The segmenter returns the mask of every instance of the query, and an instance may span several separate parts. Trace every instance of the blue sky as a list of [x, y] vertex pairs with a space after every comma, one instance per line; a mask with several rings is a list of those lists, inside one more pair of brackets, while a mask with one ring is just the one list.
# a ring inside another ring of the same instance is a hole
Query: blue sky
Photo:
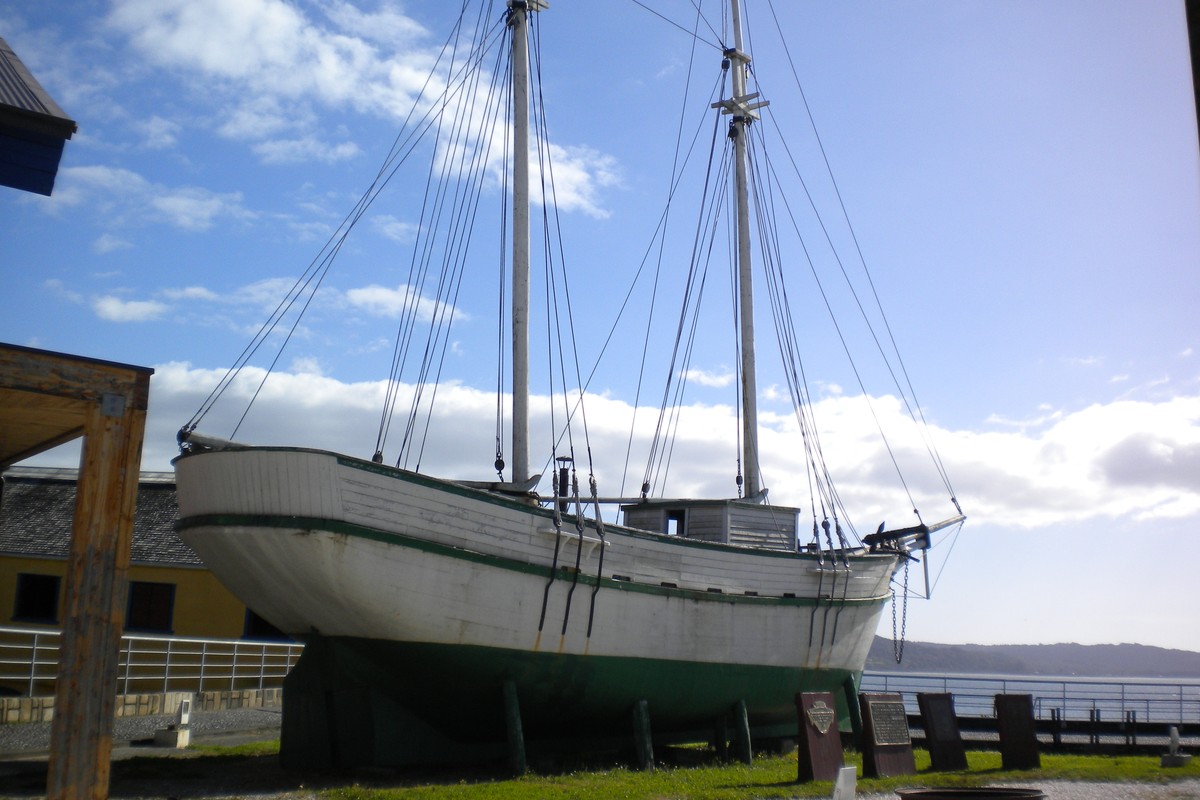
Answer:
[[[969, 3], [923, 2], [774, 3], [830, 164], [942, 455], [970, 521], [961, 535], [936, 553], [934, 600], [910, 607], [909, 637], [943, 642], [1138, 642], [1200, 651], [1189, 595], [1200, 554], [1200, 341], [1200, 166], [1182, 1]], [[450, 12], [437, 3], [244, 0], [5, 3], [0, 32], [80, 128], [68, 146], [52, 199], [0, 189], [0, 341], [156, 367], [143, 468], [168, 469], [174, 435], [357, 198], [385, 153]], [[585, 351], [594, 352], [613, 314], [613, 287], [623, 290], [649, 241], [661, 204], [691, 40], [678, 29], [627, 0], [582, 4], [559, 0], [542, 16], [543, 76]], [[374, 206], [268, 389], [244, 435], [370, 454], [413, 215], [402, 191], [392, 207]], [[422, 466], [429, 471], [484, 478], [492, 461], [492, 282], [468, 283], [441, 393], [451, 421]], [[711, 454], [731, 437], [729, 337], [706, 329], [701, 348], [673, 474], [679, 493], [730, 493], [729, 464]], [[804, 130], [766, 4], [748, 8], [756, 76], [781, 128]], [[622, 459], [633, 381], [617, 355], [600, 374], [587, 410], [599, 451]], [[881, 453], [854, 438], [830, 457], [849, 474], [842, 492], [864, 508], [860, 530], [905, 511], [904, 501], [874, 483]], [[857, 387], [813, 327], [818, 352], [808, 364], [831, 436], [864, 421]], [[760, 386], [768, 427], [766, 476], [775, 501], [806, 504], [787, 459], [786, 410], [776, 400], [778, 375], [765, 366]], [[693, 22], [690, 2], [656, 0], [645, 4], [686, 28]], [[214, 412], [213, 434], [229, 434], [233, 412]], [[877, 390], [877, 414], [900, 416], [884, 389]], [[36, 464], [73, 464], [70, 451], [43, 455]], [[602, 491], [616, 492], [621, 477], [601, 471]], [[704, 43], [698, 50], [706, 69], [717, 55]], [[816, 171], [813, 192], [829, 199]]]

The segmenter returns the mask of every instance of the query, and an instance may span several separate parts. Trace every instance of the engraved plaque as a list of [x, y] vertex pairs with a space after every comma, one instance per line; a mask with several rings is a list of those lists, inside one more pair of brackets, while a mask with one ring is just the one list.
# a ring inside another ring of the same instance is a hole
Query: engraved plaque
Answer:
[[832, 724], [836, 719], [836, 712], [831, 708], [822, 700], [817, 700], [807, 710], [806, 715], [814, 728], [822, 735], [827, 734]]
[[863, 754], [863, 776], [876, 778], [917, 774], [908, 727], [906, 710], [900, 694], [859, 694], [859, 703], [863, 718], [863, 736], [860, 744]]
[[873, 724], [873, 736], [875, 745], [909, 745], [911, 741], [908, 727], [906, 710], [902, 702], [882, 701], [874, 701], [869, 703], [869, 711]]
[[837, 721], [836, 702], [832, 694], [827, 692], [797, 694], [795, 699], [798, 713], [799, 731], [799, 744], [797, 779], [801, 782], [816, 780], [823, 781], [834, 781], [844, 763], [840, 732]]

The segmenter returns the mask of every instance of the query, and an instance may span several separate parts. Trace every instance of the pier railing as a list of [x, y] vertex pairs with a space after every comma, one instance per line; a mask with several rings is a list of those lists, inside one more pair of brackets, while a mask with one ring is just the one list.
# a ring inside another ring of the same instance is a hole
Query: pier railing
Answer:
[[[917, 694], [924, 692], [953, 693], [956, 713], [961, 717], [993, 717], [995, 694], [1032, 694], [1037, 719], [1128, 721], [1131, 713], [1138, 723], [1161, 723], [1192, 727], [1200, 724], [1200, 680], [1113, 679], [884, 672], [868, 672], [863, 675], [861, 691], [900, 693], [910, 714], [918, 715]], [[184, 691], [196, 692], [278, 688], [303, 651], [301, 643], [125, 635], [121, 640], [117, 687], [120, 694]], [[58, 669], [60, 633], [52, 629], [0, 627], [0, 691], [28, 696], [53, 696]]]
[[863, 676], [861, 691], [901, 693], [910, 714], [918, 714], [916, 694], [925, 693], [953, 693], [956, 713], [961, 717], [994, 717], [994, 695], [999, 694], [1028, 694], [1033, 696], [1035, 715], [1039, 719], [1080, 720], [1135, 720], [1140, 723], [1161, 723], [1193, 726], [1200, 723], [1200, 680], [1115, 678], [1107, 679], [1063, 677], [1016, 677], [997, 675], [942, 675], [919, 673], [866, 672]]
[[[303, 651], [301, 643], [125, 635], [121, 638], [118, 673], [118, 694], [129, 694], [184, 691], [196, 692], [278, 688]], [[0, 689], [28, 696], [54, 695], [58, 666], [61, 634], [58, 630], [0, 627]]]

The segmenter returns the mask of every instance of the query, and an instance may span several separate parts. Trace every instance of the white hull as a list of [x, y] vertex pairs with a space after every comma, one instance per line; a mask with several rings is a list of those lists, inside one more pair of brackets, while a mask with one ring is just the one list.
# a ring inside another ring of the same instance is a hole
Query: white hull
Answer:
[[898, 558], [892, 554], [851, 554], [848, 567], [828, 557], [715, 545], [608, 526], [599, 582], [600, 542], [594, 526], [585, 528], [579, 581], [573, 579], [580, 537], [572, 523], [563, 525], [556, 576], [550, 580], [557, 537], [551, 514], [532, 505], [325, 452], [285, 449], [245, 449], [191, 455], [177, 460], [181, 536], [245, 603], [285, 632], [528, 651], [861, 672]]
[[833, 691], [844, 723], [900, 556], [859, 550], [844, 557], [720, 545], [608, 525], [602, 538], [592, 523], [580, 534], [569, 516], [559, 535], [551, 512], [535, 504], [317, 450], [254, 448], [192, 453], [176, 460], [181, 536], [237, 596], [280, 629], [310, 643], [285, 696], [285, 748], [294, 764], [338, 748], [319, 744], [329, 727], [375, 730], [364, 764], [426, 763], [463, 758], [464, 741], [483, 747], [504, 741], [501, 689], [510, 683], [518, 698], [526, 736], [545, 741], [621, 734], [633, 705], [646, 700], [656, 736], [691, 738], [708, 735], [734, 705], [744, 706], [753, 736], [794, 736], [796, 692]]

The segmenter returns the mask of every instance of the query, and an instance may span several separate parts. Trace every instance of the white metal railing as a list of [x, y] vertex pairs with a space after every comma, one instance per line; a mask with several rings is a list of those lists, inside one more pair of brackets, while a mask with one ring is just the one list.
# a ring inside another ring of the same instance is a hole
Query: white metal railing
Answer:
[[[122, 694], [152, 693], [172, 691], [211, 691], [276, 688], [282, 686], [283, 679], [303, 652], [301, 643], [124, 635], [121, 639], [118, 669], [118, 692]], [[30, 696], [52, 695], [58, 671], [60, 631], [47, 629], [0, 627], [0, 689]]]
[[956, 712], [962, 716], [990, 717], [994, 715], [994, 694], [1032, 694], [1037, 718], [1049, 718], [1054, 711], [1061, 719], [1089, 719], [1090, 715], [1100, 714], [1106, 720], [1121, 721], [1132, 711], [1141, 722], [1163, 722], [1190, 726], [1200, 723], [1200, 680], [1188, 679], [1087, 678], [990, 675], [865, 672], [861, 684], [862, 691], [901, 693], [911, 714], [917, 712], [916, 694], [924, 691], [954, 694]]

